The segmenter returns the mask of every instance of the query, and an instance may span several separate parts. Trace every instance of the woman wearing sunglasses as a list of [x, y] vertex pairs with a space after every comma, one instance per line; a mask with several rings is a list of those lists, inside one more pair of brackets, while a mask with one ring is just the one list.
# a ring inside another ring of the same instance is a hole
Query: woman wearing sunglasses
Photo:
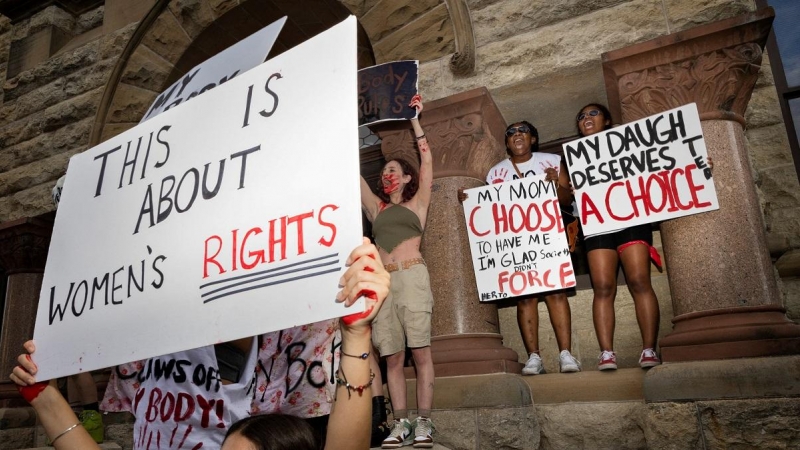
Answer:
[[[487, 176], [487, 183], [494, 184], [535, 175], [546, 175], [546, 180], [556, 182], [559, 201], [563, 207], [571, 208], [572, 198], [567, 172], [558, 155], [539, 152], [538, 132], [535, 127], [525, 120], [508, 126], [505, 135], [505, 143], [509, 157], [491, 168]], [[565, 291], [555, 291], [543, 296], [555, 333], [557, 344], [560, 350], [559, 363], [560, 372], [580, 372], [580, 363], [571, 355], [571, 311]], [[517, 304], [517, 318], [520, 331], [529, 358], [521, 372], [527, 375], [536, 375], [544, 372], [539, 346], [538, 331], [539, 322], [538, 309], [539, 296], [523, 297]]]
[[[628, 228], [619, 231], [585, 238], [585, 245], [594, 295], [593, 302], [593, 319], [596, 333], [601, 352], [598, 365], [599, 370], [617, 370], [616, 354], [613, 350], [613, 337], [615, 325], [614, 301], [616, 296], [618, 267], [621, 262], [629, 290], [633, 298], [636, 315], [643, 342], [643, 349], [640, 356], [639, 363], [642, 369], [662, 364], [655, 351], [660, 317], [659, 305], [654, 291], [651, 285], [650, 270], [651, 252], [656, 252], [652, 247], [652, 232], [649, 223]], [[593, 103], [587, 105], [580, 110], [576, 118], [579, 136], [587, 136], [601, 132], [610, 127], [612, 123], [611, 114], [605, 106]]]
[[[433, 398], [434, 372], [430, 346], [433, 299], [428, 271], [420, 251], [421, 238], [425, 227], [431, 196], [433, 176], [431, 151], [418, 119], [411, 119], [420, 156], [419, 175], [410, 163], [402, 159], [392, 159], [385, 164], [378, 185], [378, 195], [374, 194], [365, 180], [361, 177], [361, 192], [362, 208], [373, 226], [373, 234], [385, 267], [391, 274], [391, 293], [373, 323], [373, 341], [380, 355], [387, 358], [387, 382], [391, 399], [394, 420], [391, 433], [382, 443], [382, 448], [398, 448], [413, 443], [414, 448], [433, 448], [433, 425], [430, 419]], [[408, 418], [404, 367], [406, 346], [411, 348], [417, 375], [416, 390], [418, 416], [413, 423]], [[423, 109], [420, 97], [416, 94], [409, 105], [419, 111]]]

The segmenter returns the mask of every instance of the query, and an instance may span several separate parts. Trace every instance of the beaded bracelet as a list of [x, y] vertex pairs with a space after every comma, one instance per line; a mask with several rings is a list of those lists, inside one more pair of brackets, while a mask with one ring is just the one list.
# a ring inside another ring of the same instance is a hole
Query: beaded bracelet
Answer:
[[[347, 390], [348, 394], [348, 400], [351, 396], [351, 392], [357, 392], [361, 397], [364, 390], [372, 385], [373, 380], [376, 375], [370, 370], [370, 379], [366, 384], [358, 386], [353, 386], [348, 382], [344, 373], [341, 367], [340, 368], [336, 375], [336, 384], [340, 386], [344, 386]], [[342, 373], [340, 378], [339, 373]]]
[[365, 360], [369, 357], [370, 353], [371, 352], [366, 352], [359, 355], [355, 355], [346, 353], [342, 350], [340, 350], [341, 355], [350, 357], [358, 359]]
[[52, 445], [60, 438], [66, 434], [74, 429], [82, 423], [79, 422], [69, 427], [54, 438], [50, 441], [50, 445]]

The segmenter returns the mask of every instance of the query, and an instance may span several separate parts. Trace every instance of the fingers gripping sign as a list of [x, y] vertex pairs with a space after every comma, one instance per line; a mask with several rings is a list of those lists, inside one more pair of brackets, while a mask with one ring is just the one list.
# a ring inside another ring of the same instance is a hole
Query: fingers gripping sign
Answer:
[[366, 300], [366, 308], [364, 312], [347, 315], [342, 318], [343, 324], [351, 328], [369, 326], [389, 292], [390, 280], [390, 275], [384, 268], [376, 247], [370, 243], [368, 239], [364, 238], [363, 244], [355, 249], [351, 253], [346, 262], [348, 268], [340, 280], [341, 291], [337, 295], [337, 301], [344, 302], [346, 306], [350, 306], [360, 297], [364, 296]]

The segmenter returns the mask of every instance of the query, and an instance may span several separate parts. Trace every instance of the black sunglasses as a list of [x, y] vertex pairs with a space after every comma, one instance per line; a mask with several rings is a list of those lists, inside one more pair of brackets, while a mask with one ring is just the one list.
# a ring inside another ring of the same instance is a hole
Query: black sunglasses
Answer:
[[512, 136], [518, 131], [521, 133], [530, 133], [530, 130], [531, 131], [529, 127], [525, 125], [519, 125], [521, 126], [508, 128], [505, 133], [506, 137], [510, 137]]
[[577, 117], [577, 121], [582, 121], [585, 117], [589, 116], [594, 117], [601, 113], [601, 111], [600, 111], [596, 109], [580, 113]]

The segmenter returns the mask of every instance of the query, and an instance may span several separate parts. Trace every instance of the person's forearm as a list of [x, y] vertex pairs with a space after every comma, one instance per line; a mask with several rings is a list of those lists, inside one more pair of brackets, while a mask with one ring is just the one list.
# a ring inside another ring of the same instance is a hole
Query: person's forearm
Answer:
[[343, 328], [342, 333], [342, 353], [338, 377], [348, 383], [350, 388], [337, 383], [336, 398], [329, 419], [325, 450], [365, 450], [369, 448], [371, 429], [371, 410], [372, 406], [371, 379], [369, 364], [369, 357], [361, 359], [361, 355], [368, 355], [372, 349], [371, 344], [371, 334], [369, 329], [356, 331]]
[[[56, 387], [48, 385], [31, 403], [47, 435], [57, 450], [74, 450], [96, 449], [100, 448], [81, 425], [77, 417]], [[75, 424], [79, 425], [72, 428]]]
[[410, 119], [410, 121], [414, 130], [415, 135], [416, 139], [424, 135], [424, 132], [417, 118], [413, 118], [415, 119]]

